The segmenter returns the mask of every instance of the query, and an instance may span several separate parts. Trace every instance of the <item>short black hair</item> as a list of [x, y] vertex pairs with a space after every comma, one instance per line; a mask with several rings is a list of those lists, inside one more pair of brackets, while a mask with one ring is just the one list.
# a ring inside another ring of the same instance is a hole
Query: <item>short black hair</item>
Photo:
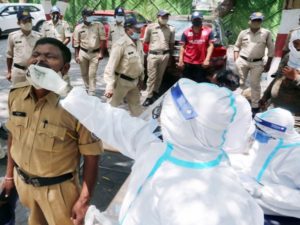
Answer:
[[60, 41], [54, 38], [49, 37], [45, 37], [40, 39], [35, 43], [34, 49], [39, 45], [41, 45], [50, 44], [55, 46], [59, 48], [61, 52], [63, 57], [64, 63], [70, 63], [71, 59], [71, 52], [69, 48], [64, 44]]
[[217, 85], [219, 86], [226, 87], [231, 90], [233, 91], [237, 89], [240, 85], [240, 80], [239, 76], [232, 71], [233, 70], [227, 69], [229, 70], [222, 70], [217, 73], [216, 76]]

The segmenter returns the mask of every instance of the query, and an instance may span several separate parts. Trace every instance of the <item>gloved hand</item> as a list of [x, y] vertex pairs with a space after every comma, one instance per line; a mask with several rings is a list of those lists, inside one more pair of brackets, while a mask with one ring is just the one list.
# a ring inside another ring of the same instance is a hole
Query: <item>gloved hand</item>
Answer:
[[71, 89], [72, 88], [68, 86], [67, 82], [65, 82], [59, 74], [53, 70], [48, 68], [36, 65], [30, 65], [27, 72], [26, 77], [26, 78], [31, 85], [32, 85], [37, 89], [46, 89], [56, 93], [61, 96], [66, 96]]
[[104, 212], [100, 212], [94, 205], [90, 205], [86, 213], [85, 218], [84, 224], [87, 225], [117, 225], [118, 223], [118, 221], [114, 221], [113, 219], [109, 218], [109, 216]]

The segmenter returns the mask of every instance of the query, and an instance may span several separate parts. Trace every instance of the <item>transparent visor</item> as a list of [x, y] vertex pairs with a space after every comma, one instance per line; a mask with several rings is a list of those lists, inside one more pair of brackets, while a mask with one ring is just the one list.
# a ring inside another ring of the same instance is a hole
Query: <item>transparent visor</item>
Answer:
[[283, 126], [278, 125], [259, 118], [257, 117], [255, 117], [255, 123], [256, 129], [253, 135], [253, 138], [261, 143], [269, 143], [267, 142], [271, 139], [275, 139], [275, 138], [271, 136], [264, 131], [256, 125], [258, 124], [266, 127], [283, 133], [286, 132], [287, 128]]
[[268, 140], [274, 139], [276, 139], [269, 135], [258, 127], [259, 126], [255, 125], [256, 128], [254, 133], [253, 134], [253, 138], [257, 141], [261, 143], [267, 143], [270, 141]]

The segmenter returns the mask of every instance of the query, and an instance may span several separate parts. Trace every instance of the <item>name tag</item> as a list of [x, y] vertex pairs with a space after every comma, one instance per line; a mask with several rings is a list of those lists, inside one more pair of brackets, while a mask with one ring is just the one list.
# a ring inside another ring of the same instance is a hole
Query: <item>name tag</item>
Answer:
[[13, 111], [12, 114], [13, 116], [26, 117], [26, 113], [24, 112], [17, 111]]
[[128, 55], [134, 54], [134, 52], [129, 52]]
[[17, 43], [22, 43], [22, 41], [17, 41], [14, 43], [19, 44]]

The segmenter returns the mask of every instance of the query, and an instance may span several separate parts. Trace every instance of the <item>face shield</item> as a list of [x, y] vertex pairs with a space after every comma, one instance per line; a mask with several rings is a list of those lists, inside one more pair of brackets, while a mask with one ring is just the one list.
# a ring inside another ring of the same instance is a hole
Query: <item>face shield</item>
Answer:
[[202, 148], [211, 151], [219, 151], [222, 147], [225, 141], [228, 126], [234, 119], [236, 112], [236, 108], [233, 93], [229, 90], [225, 88], [220, 88], [214, 84], [204, 83], [197, 83], [187, 79], [180, 79], [178, 83], [174, 85], [166, 95], [163, 104], [160, 119], [162, 129], [162, 133], [165, 140], [175, 145], [192, 149], [197, 149]]
[[254, 139], [261, 143], [267, 143], [271, 140], [278, 139], [282, 139], [287, 140], [292, 139], [299, 135], [296, 135], [297, 133], [294, 128], [294, 119], [291, 113], [288, 111], [284, 109], [278, 108], [274, 108], [263, 113], [259, 113], [255, 115], [254, 122], [255, 120], [256, 129], [253, 135]]

